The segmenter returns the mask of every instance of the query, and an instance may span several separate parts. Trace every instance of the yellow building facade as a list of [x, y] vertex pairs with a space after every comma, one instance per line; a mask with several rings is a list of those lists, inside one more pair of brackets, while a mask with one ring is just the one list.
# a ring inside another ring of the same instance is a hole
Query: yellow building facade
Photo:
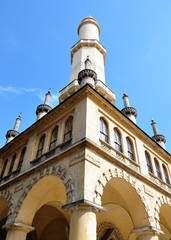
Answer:
[[171, 240], [171, 157], [164, 147], [165, 138], [157, 132], [156, 124], [152, 122], [154, 134], [152, 139], [136, 125], [136, 110], [129, 106], [128, 96], [123, 94], [124, 108], [121, 112], [115, 106], [115, 94], [105, 84], [104, 70], [106, 51], [99, 41], [100, 27], [95, 19], [89, 16], [80, 23], [78, 30], [79, 40], [71, 49], [71, 59], [72, 67], [70, 84], [59, 92], [59, 105], [53, 109], [49, 106], [50, 92], [46, 94], [45, 102], [36, 108], [37, 121], [22, 133], [18, 133], [20, 117], [16, 121], [14, 129], [7, 132], [7, 143], [0, 150], [0, 240], [14, 240], [98, 240]]

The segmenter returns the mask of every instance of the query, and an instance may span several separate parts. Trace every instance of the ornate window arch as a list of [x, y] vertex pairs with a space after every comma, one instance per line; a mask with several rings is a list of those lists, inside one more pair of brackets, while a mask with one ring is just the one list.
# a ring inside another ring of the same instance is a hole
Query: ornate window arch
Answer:
[[128, 158], [129, 158], [134, 161], [135, 161], [135, 156], [133, 146], [133, 144], [129, 137], [126, 138], [127, 144], [127, 148]]
[[44, 133], [40, 139], [39, 143], [36, 157], [40, 157], [43, 153], [44, 144], [46, 135]]
[[165, 165], [163, 163], [162, 166], [164, 175], [165, 181], [167, 184], [170, 184], [167, 170]]
[[114, 137], [115, 149], [118, 151], [122, 152], [122, 148], [121, 135], [117, 128], [114, 128]]
[[104, 118], [100, 117], [100, 139], [108, 143], [109, 142], [108, 131], [108, 125], [106, 121], [105, 122]]
[[4, 163], [2, 171], [0, 177], [1, 179], [3, 177], [8, 163], [8, 158], [7, 158]]
[[26, 150], [26, 147], [24, 147], [21, 153], [18, 164], [17, 169], [21, 169], [24, 158]]
[[57, 144], [58, 132], [58, 126], [56, 126], [53, 130], [51, 136], [50, 145], [49, 146], [49, 150], [53, 149]]
[[150, 157], [147, 151], [145, 151], [145, 156], [148, 170], [148, 172], [153, 173], [153, 171]]
[[159, 164], [156, 158], [154, 158], [155, 167], [156, 169], [157, 177], [160, 179], [162, 179], [161, 173], [160, 169]]
[[73, 124], [73, 116], [70, 116], [67, 120], [65, 124], [64, 135], [64, 142], [72, 138], [72, 134]]
[[13, 157], [11, 161], [10, 167], [8, 173], [9, 174], [11, 174], [15, 163], [16, 157], [16, 152], [13, 156]]

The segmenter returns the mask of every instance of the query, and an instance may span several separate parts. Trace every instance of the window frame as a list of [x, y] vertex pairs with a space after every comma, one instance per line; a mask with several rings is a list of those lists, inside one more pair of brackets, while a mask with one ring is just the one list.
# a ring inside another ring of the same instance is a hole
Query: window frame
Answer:
[[6, 170], [8, 163], [8, 157], [5, 161], [1, 172], [0, 179], [2, 179]]
[[145, 157], [147, 166], [148, 172], [153, 174], [153, 169], [150, 156], [148, 152], [146, 150], [145, 153]]
[[127, 147], [127, 152], [128, 158], [135, 162], [136, 161], [135, 158], [135, 154], [134, 150], [133, 143], [129, 137], [126, 137]]
[[20, 169], [21, 169], [24, 158], [25, 157], [26, 147], [24, 147], [20, 155], [19, 162], [18, 163], [17, 170]]
[[162, 166], [162, 171], [163, 169], [165, 184], [166, 182], [169, 186], [170, 184], [170, 182], [168, 172], [166, 167], [163, 163]]
[[122, 147], [122, 140], [120, 131], [116, 128], [114, 128], [113, 132], [114, 130], [114, 139], [115, 149], [120, 152], [123, 152]]
[[71, 139], [72, 139], [73, 124], [73, 116], [71, 116], [66, 120], [64, 129], [63, 142], [65, 142]]
[[40, 139], [39, 142], [38, 148], [37, 151], [36, 158], [40, 157], [41, 155], [42, 157], [44, 146], [46, 136], [47, 135], [43, 134]]
[[[58, 125], [56, 126], [55, 127], [52, 132], [51, 135], [50, 143], [49, 146], [49, 150], [51, 150], [57, 146], [58, 134], [59, 126]], [[56, 135], [54, 139], [52, 141], [53, 135], [56, 130], [58, 132], [54, 135]], [[55, 146], [52, 147], [53, 143]]]
[[161, 170], [159, 164], [158, 160], [155, 158], [154, 157], [155, 168], [157, 176], [158, 179], [162, 180]]
[[12, 158], [9, 169], [8, 174], [8, 175], [11, 174], [16, 160], [16, 155], [17, 157], [16, 153], [15, 153]]
[[109, 143], [109, 133], [108, 124], [106, 120], [102, 117], [100, 117], [100, 129], [99, 127], [100, 133], [100, 139], [105, 142], [108, 143]]

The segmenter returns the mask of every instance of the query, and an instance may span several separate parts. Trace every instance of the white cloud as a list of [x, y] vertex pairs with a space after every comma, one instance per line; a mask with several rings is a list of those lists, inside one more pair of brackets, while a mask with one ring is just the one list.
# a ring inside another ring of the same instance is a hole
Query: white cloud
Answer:
[[38, 90], [38, 88], [25, 88], [21, 87], [19, 88], [8, 86], [9, 87], [4, 87], [0, 86], [0, 94], [9, 93], [19, 94], [17, 95], [22, 94], [26, 92], [28, 93], [33, 92], [39, 91]]

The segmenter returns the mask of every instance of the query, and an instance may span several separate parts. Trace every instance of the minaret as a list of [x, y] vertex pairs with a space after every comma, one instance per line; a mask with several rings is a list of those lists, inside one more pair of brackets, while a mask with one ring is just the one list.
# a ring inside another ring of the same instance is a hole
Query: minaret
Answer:
[[72, 68], [70, 82], [71, 82], [76, 79], [77, 79], [79, 72], [83, 70], [85, 67], [85, 62], [87, 58], [88, 55], [89, 57], [89, 61], [91, 61], [91, 70], [93, 70], [97, 75], [97, 79], [101, 80], [105, 85], [105, 78], [104, 69], [106, 53], [106, 49], [99, 43], [100, 28], [97, 22], [93, 17], [89, 16], [84, 19], [81, 22], [78, 28], [79, 41], [71, 48], [71, 60]]
[[37, 121], [45, 115], [50, 111], [52, 110], [51, 106], [49, 104], [51, 96], [51, 92], [50, 90], [46, 93], [45, 98], [44, 104], [39, 105], [37, 108], [36, 113], [37, 117], [36, 121]]
[[72, 67], [71, 72], [70, 83], [64, 88], [59, 92], [59, 104], [65, 100], [81, 88], [87, 84], [94, 88], [94, 89], [111, 103], [114, 105], [115, 103], [115, 93], [105, 85], [105, 72], [104, 70], [106, 54], [106, 50], [99, 41], [100, 28], [96, 20], [93, 17], [89, 16], [82, 20], [78, 27], [78, 31], [79, 39], [77, 43], [71, 48], [71, 61]]
[[153, 130], [154, 136], [151, 138], [154, 140], [162, 147], [165, 149], [165, 143], [166, 141], [164, 136], [160, 134], [158, 134], [157, 125], [156, 127], [156, 122], [153, 121], [155, 120], [151, 120], [151, 125]]
[[18, 117], [17, 116], [16, 120], [13, 130], [9, 130], [6, 135], [6, 140], [7, 138], [6, 143], [6, 144], [12, 140], [17, 136], [19, 135], [18, 129], [21, 121], [21, 112]]
[[123, 98], [122, 96], [124, 103], [124, 108], [120, 111], [127, 116], [129, 118], [136, 124], [136, 120], [137, 114], [136, 109], [132, 107], [130, 107], [129, 100], [129, 99], [125, 92], [124, 91]]

